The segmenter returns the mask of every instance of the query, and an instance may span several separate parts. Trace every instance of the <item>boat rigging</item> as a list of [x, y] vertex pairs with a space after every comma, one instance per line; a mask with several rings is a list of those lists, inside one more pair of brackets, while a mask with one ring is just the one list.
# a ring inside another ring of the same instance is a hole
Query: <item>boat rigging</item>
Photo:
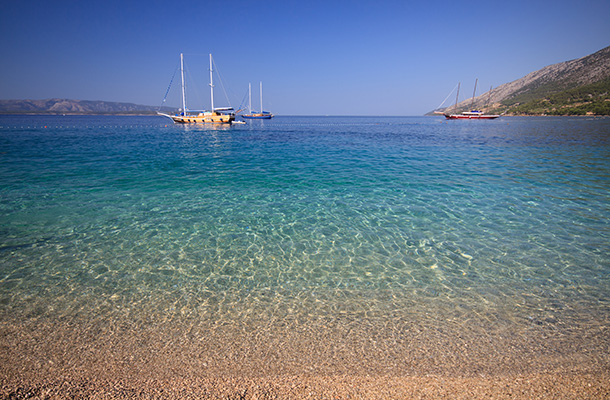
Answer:
[[158, 114], [172, 119], [174, 123], [189, 124], [231, 124], [235, 119], [235, 110], [231, 107], [215, 107], [214, 102], [213, 64], [212, 54], [209, 54], [209, 79], [211, 106], [211, 110], [188, 110], [186, 102], [186, 89], [184, 73], [184, 54], [180, 53], [180, 62], [182, 98], [182, 109], [177, 113], [173, 115], [158, 112]]

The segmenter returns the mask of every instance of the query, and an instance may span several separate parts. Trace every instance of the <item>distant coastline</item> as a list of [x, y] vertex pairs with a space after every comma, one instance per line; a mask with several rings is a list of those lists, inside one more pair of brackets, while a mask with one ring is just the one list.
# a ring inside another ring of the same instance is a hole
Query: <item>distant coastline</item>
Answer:
[[175, 109], [168, 107], [156, 107], [129, 103], [85, 100], [77, 100], [53, 98], [52, 99], [34, 100], [29, 99], [23, 100], [0, 100], [0, 114], [31, 115], [154, 115], [159, 111], [170, 112]]
[[120, 112], [15, 112], [1, 111], [0, 115], [9, 116], [9, 115], [20, 116], [28, 115], [33, 116], [154, 116], [159, 115], [155, 112], [149, 111]]

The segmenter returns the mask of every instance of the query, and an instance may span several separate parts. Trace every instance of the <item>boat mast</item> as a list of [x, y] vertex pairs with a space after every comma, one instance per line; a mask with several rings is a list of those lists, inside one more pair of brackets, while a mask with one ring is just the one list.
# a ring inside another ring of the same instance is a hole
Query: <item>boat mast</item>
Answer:
[[183, 53], [180, 54], [181, 67], [181, 71], [182, 89], [182, 103], [183, 115], [186, 115], [186, 106], [185, 87], [184, 72]]
[[211, 111], [214, 111], [214, 94], [213, 87], [214, 89], [213, 80], [213, 75], [212, 58], [212, 54], [209, 54], [209, 61], [210, 81], [209, 86], [210, 84], [211, 94]]
[[458, 86], [457, 90], [455, 106], [454, 105], [455, 111], [456, 112], [457, 112], [457, 108], [459, 95], [460, 89], [460, 82], [458, 82]]
[[251, 83], [249, 83], [249, 97], [248, 110], [249, 114], [252, 114], [251, 97]]
[[262, 98], [263, 100], [262, 89], [262, 80], [260, 83], [260, 107], [261, 111], [260, 109], [261, 114], [263, 114], [263, 103]]
[[471, 110], [474, 110], [474, 102], [476, 91], [477, 84], [478, 82], [478, 78], [476, 78], [475, 83], [473, 94], [472, 100], [471, 103]]

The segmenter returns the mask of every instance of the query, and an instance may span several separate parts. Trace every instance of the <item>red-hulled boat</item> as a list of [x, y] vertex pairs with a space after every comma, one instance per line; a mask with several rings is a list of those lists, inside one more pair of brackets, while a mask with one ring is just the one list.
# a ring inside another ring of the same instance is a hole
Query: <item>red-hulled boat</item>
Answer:
[[[470, 110], [472, 111], [467, 111], [457, 114], [452, 114], [444, 113], [445, 119], [495, 119], [501, 116], [500, 115], [492, 114], [485, 114], [481, 111], [477, 110]], [[457, 109], [460, 86], [458, 82], [456, 100], [455, 107]], [[478, 80], [478, 78], [475, 82], [475, 84], [472, 101], [474, 106], [474, 102]], [[490, 93], [491, 95], [491, 88]]]

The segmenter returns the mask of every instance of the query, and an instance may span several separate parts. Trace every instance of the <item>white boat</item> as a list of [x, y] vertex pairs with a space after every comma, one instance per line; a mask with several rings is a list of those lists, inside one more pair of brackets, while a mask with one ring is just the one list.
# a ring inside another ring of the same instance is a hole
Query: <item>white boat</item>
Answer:
[[445, 114], [446, 119], [495, 119], [500, 117], [500, 115], [492, 114], [494, 115], [485, 114], [481, 111], [477, 110], [473, 110], [469, 111], [463, 112], [459, 114]]
[[211, 110], [188, 110], [186, 103], [185, 83], [184, 74], [184, 56], [181, 52], [180, 57], [180, 64], [182, 83], [182, 109], [177, 113], [173, 115], [158, 112], [159, 115], [165, 116], [171, 119], [176, 123], [185, 124], [232, 124], [235, 120], [235, 113], [233, 107], [225, 107], [215, 108], [214, 103], [213, 64], [211, 53], [209, 56], [210, 85], [211, 105]]
[[[495, 119], [501, 116], [500, 115], [492, 114], [485, 114], [481, 111], [477, 110], [473, 110], [469, 111], [466, 111], [456, 114], [443, 113], [446, 119]], [[458, 83], [455, 107], [457, 109], [459, 93], [460, 88], [460, 84]], [[474, 105], [474, 100], [476, 93], [476, 89], [478, 81], [478, 78], [475, 82], [475, 84], [472, 101]]]

